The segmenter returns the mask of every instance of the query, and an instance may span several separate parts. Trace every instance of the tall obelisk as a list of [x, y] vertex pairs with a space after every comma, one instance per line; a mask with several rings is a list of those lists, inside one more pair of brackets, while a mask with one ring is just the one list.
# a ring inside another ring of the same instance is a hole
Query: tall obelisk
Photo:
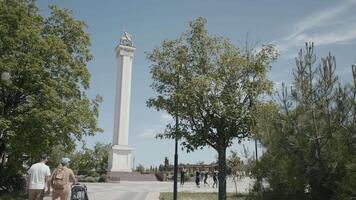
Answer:
[[113, 172], [132, 172], [131, 158], [131, 154], [132, 148], [128, 144], [129, 117], [130, 107], [131, 83], [132, 61], [133, 63], [134, 51], [135, 49], [132, 42], [131, 35], [125, 32], [115, 50], [117, 61], [117, 73], [116, 90], [115, 107], [115, 111], [112, 147], [109, 153], [108, 171]]

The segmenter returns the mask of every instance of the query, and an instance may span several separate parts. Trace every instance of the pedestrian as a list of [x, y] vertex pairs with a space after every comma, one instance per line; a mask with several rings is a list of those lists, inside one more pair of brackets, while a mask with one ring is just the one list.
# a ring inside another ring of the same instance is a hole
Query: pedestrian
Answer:
[[208, 172], [205, 172], [204, 177], [204, 186], [206, 185], [210, 186], [209, 185], [207, 182], [208, 176]]
[[49, 193], [50, 189], [49, 183], [50, 175], [50, 170], [48, 166], [46, 164], [48, 160], [46, 154], [42, 154], [40, 158], [40, 162], [37, 163], [32, 165], [28, 171], [28, 175], [29, 175], [27, 179], [29, 195], [29, 200], [43, 200], [45, 192], [46, 187], [47, 185], [47, 189], [46, 193]]
[[75, 183], [76, 181], [73, 171], [69, 168], [68, 167], [70, 160], [69, 158], [63, 157], [61, 160], [61, 165], [54, 170], [51, 181], [51, 185], [53, 189], [53, 194], [52, 199], [55, 200], [67, 200], [69, 195], [70, 187], [70, 182]]
[[215, 185], [217, 187], [218, 182], [217, 177], [218, 176], [216, 172], [213, 172], [213, 183], [212, 187], [214, 188]]
[[200, 188], [200, 173], [198, 169], [196, 172], [196, 177], [195, 181], [198, 188]]
[[181, 179], [181, 185], [184, 185], [185, 181], [185, 170], [183, 167], [181, 170], [181, 177], [180, 175]]

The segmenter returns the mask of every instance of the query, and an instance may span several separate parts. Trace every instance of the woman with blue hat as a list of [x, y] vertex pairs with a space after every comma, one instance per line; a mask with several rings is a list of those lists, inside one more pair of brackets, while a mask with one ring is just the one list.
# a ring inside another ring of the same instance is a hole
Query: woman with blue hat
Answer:
[[67, 200], [69, 196], [70, 186], [70, 182], [75, 183], [76, 181], [73, 171], [69, 168], [68, 167], [70, 160], [69, 158], [65, 157], [64, 156], [61, 160], [61, 165], [54, 170], [53, 175], [51, 181], [51, 185], [53, 189], [53, 195], [52, 199], [55, 200]]

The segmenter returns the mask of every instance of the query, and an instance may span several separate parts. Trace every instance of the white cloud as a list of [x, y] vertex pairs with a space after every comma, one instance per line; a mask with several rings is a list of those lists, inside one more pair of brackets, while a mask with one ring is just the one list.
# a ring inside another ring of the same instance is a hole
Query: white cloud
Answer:
[[296, 23], [293, 27], [291, 33], [287, 35], [280, 40], [275, 42], [278, 49], [285, 53], [289, 51], [291, 47], [302, 46], [306, 42], [311, 41], [315, 42], [317, 46], [325, 45], [345, 43], [350, 42], [356, 38], [356, 19], [347, 15], [348, 11], [356, 7], [356, 0], [347, 0], [337, 5], [320, 11], [314, 14], [308, 16]]
[[173, 120], [172, 116], [165, 112], [162, 112], [160, 116], [160, 122], [159, 124], [155, 124], [148, 126], [144, 127], [143, 131], [139, 136], [142, 138], [147, 139], [151, 139], [155, 138], [156, 135], [160, 133], [163, 133], [167, 124], [173, 122]]
[[143, 138], [147, 139], [151, 139], [155, 138], [155, 137], [157, 134], [162, 133], [162, 127], [158, 126], [152, 126], [148, 127], [145, 127], [143, 133], [140, 134], [140, 137]]

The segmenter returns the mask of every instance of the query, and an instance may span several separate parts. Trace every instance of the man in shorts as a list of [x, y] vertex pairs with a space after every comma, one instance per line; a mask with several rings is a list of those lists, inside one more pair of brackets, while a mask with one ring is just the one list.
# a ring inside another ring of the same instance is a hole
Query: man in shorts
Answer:
[[46, 186], [47, 184], [47, 192], [49, 193], [50, 189], [49, 184], [50, 175], [50, 170], [48, 166], [46, 165], [47, 161], [47, 155], [43, 154], [42, 156], [41, 154], [40, 162], [37, 163], [32, 165], [28, 171], [28, 181], [29, 196], [29, 200], [43, 200]]

